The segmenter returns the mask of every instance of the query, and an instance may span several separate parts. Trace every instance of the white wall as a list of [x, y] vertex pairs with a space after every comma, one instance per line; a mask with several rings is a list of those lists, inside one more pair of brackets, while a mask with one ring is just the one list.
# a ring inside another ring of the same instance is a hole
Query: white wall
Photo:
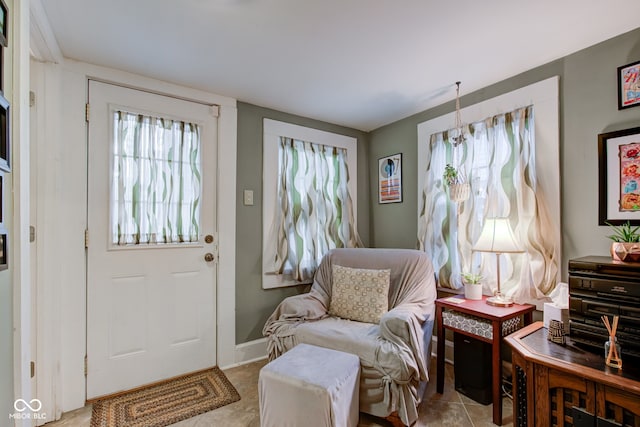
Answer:
[[219, 268], [218, 273], [218, 331], [217, 358], [221, 368], [236, 363], [235, 333], [235, 252], [236, 140], [237, 126], [236, 100], [131, 74], [65, 59], [60, 64], [32, 62], [32, 83], [38, 104], [36, 145], [38, 158], [33, 161], [38, 165], [36, 174], [37, 208], [36, 222], [38, 231], [37, 248], [38, 325], [39, 397], [51, 415], [71, 410], [85, 405], [84, 357], [86, 350], [86, 297], [84, 231], [86, 226], [87, 136], [85, 117], [85, 106], [89, 77], [165, 94], [220, 105], [219, 127], [218, 175], [224, 177], [224, 186], [220, 185], [218, 189]]

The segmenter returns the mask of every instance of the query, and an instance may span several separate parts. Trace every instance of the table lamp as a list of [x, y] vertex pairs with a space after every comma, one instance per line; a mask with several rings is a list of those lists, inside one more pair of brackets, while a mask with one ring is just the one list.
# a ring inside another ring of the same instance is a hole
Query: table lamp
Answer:
[[494, 296], [487, 299], [486, 303], [493, 306], [508, 307], [514, 305], [510, 297], [502, 295], [500, 287], [500, 255], [504, 253], [520, 253], [524, 251], [518, 244], [507, 217], [497, 217], [495, 218], [487, 218], [482, 229], [480, 236], [472, 248], [473, 251], [486, 252], [491, 252], [496, 254], [497, 266], [497, 292]]

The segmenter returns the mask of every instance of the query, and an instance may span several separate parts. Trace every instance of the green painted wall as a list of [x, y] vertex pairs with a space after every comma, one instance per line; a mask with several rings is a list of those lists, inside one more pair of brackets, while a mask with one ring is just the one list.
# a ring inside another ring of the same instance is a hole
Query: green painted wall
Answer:
[[[359, 154], [358, 171], [358, 228], [365, 246], [413, 248], [417, 245], [417, 124], [453, 111], [455, 106], [452, 101], [366, 133], [244, 103], [238, 103], [237, 241], [236, 292], [236, 342], [241, 343], [260, 338], [264, 321], [284, 297], [305, 291], [304, 287], [264, 290], [260, 286], [262, 222], [261, 218], [262, 150], [262, 118], [269, 118], [357, 137]], [[466, 95], [461, 98], [462, 108], [554, 76], [560, 76], [560, 104], [561, 222], [563, 253], [562, 272], [566, 281], [566, 263], [571, 258], [592, 254], [608, 254], [608, 227], [598, 226], [598, 211], [597, 134], [640, 125], [640, 107], [618, 111], [617, 106], [617, 89], [616, 70], [618, 66], [640, 60], [640, 28]], [[403, 153], [403, 203], [377, 204], [377, 163], [379, 158], [396, 153]], [[254, 190], [255, 205], [245, 207], [242, 203], [243, 189]]]
[[[261, 338], [263, 325], [275, 308], [285, 297], [305, 291], [305, 286], [265, 290], [261, 287], [262, 242], [262, 170], [263, 119], [267, 118], [350, 136], [358, 138], [358, 196], [357, 201], [358, 219], [358, 228], [362, 241], [367, 246], [369, 242], [369, 194], [367, 190], [369, 182], [368, 159], [368, 135], [363, 132], [252, 105], [238, 102], [237, 206], [236, 223], [237, 240], [236, 262], [236, 343], [242, 343]], [[246, 189], [254, 191], [254, 206], [243, 206], [243, 191]]]
[[[567, 261], [571, 258], [593, 254], [607, 255], [610, 242], [606, 237], [609, 233], [608, 226], [598, 226], [598, 171], [597, 134], [640, 125], [640, 107], [618, 111], [616, 67], [640, 60], [640, 28], [464, 96], [460, 99], [462, 108], [480, 102], [556, 75], [560, 76], [560, 125], [561, 197], [562, 263], [563, 279], [566, 280]], [[370, 135], [369, 159], [371, 201], [375, 200], [377, 158], [399, 152], [403, 153], [403, 165], [404, 203], [381, 205], [372, 202], [370, 221], [371, 246], [415, 248], [417, 236], [417, 124], [453, 111], [455, 106], [453, 101], [374, 130]]]

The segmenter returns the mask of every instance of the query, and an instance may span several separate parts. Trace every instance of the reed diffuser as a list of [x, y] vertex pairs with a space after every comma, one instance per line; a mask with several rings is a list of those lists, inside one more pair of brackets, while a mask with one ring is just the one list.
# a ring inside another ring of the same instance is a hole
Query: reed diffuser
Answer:
[[619, 317], [618, 315], [613, 316], [613, 323], [611, 324], [607, 316], [603, 315], [601, 318], [609, 334], [609, 340], [605, 344], [605, 349], [606, 365], [618, 369], [622, 369], [622, 361], [620, 357], [620, 346], [617, 341], [616, 335]]

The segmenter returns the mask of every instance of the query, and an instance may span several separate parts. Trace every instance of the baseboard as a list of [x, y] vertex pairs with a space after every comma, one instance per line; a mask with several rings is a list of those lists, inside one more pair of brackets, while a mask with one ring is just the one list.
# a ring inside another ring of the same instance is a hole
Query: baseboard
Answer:
[[222, 369], [227, 369], [247, 364], [256, 361], [265, 359], [267, 356], [267, 338], [261, 338], [259, 339], [239, 344], [235, 346], [234, 357], [234, 363], [219, 367]]
[[[453, 365], [454, 355], [454, 343], [451, 341], [445, 339], [445, 362]], [[436, 350], [437, 348], [437, 336], [433, 335], [432, 338], [432, 351], [431, 356], [436, 359], [437, 356]]]

